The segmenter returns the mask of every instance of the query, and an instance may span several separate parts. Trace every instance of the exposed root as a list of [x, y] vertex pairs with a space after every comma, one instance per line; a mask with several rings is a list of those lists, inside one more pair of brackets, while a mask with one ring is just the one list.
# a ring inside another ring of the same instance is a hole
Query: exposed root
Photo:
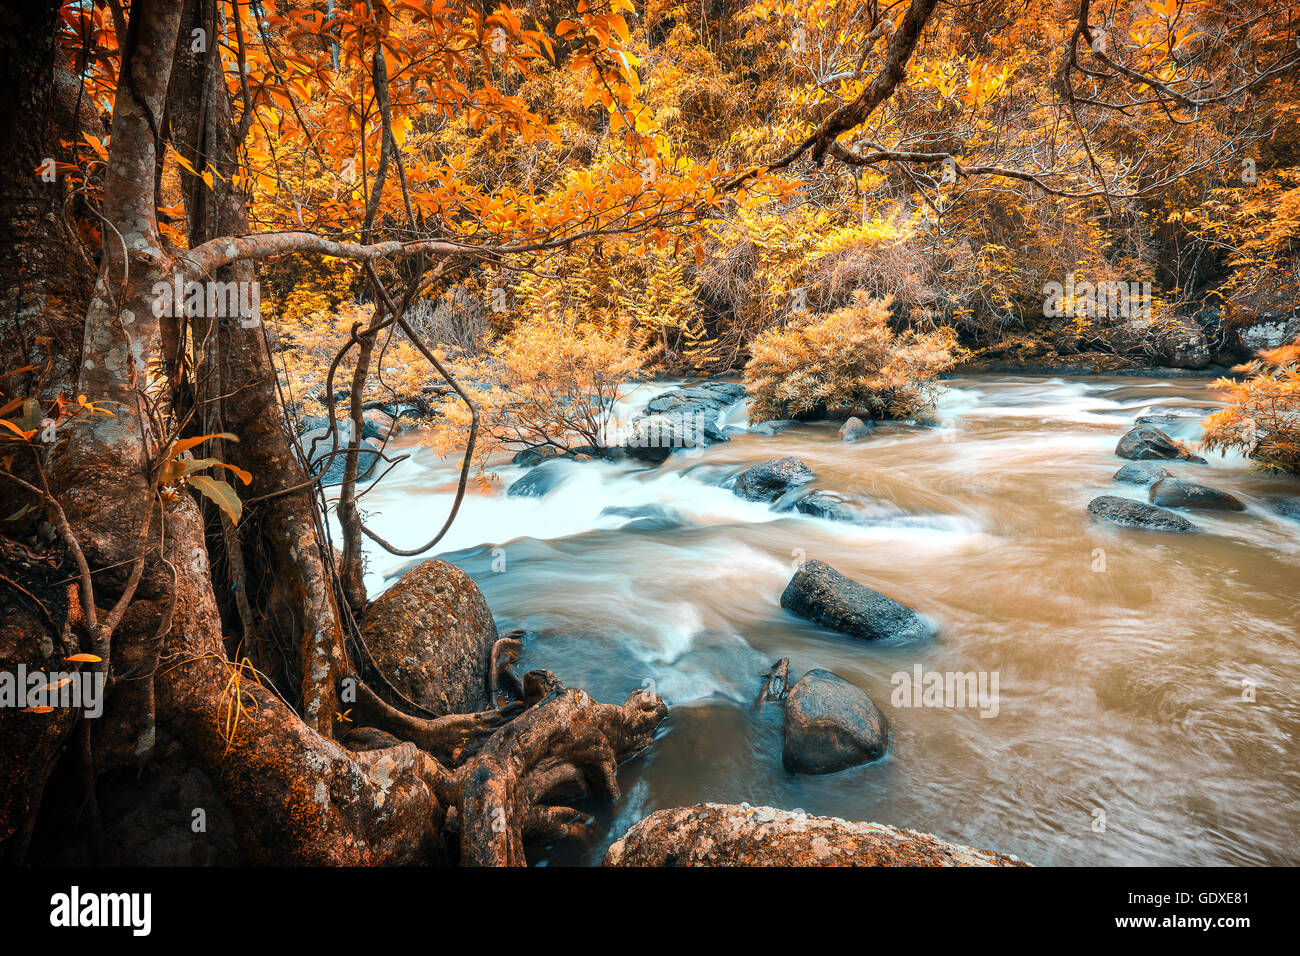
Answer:
[[433, 718], [414, 717], [399, 710], [386, 702], [364, 683], [357, 679], [357, 699], [352, 711], [356, 723], [381, 730], [413, 743], [449, 767], [458, 766], [478, 751], [491, 736], [524, 711], [523, 704], [513, 703], [500, 709], [468, 714], [456, 714]]
[[580, 690], [567, 690], [547, 671], [525, 675], [527, 711], [489, 739], [477, 756], [459, 770], [461, 789], [459, 805], [461, 860], [464, 865], [525, 865], [524, 838], [530, 835], [548, 838], [581, 834], [584, 828], [572, 822], [579, 814], [565, 806], [543, 805], [563, 795], [590, 796], [612, 801], [618, 798], [617, 765], [650, 744], [654, 730], [668, 714], [660, 697], [641, 690], [633, 692], [622, 705], [602, 704]]
[[789, 694], [789, 657], [779, 659], [764, 677], [764, 682], [755, 701], [755, 707], [761, 706], [765, 701], [783, 701]]
[[489, 673], [489, 699], [494, 707], [499, 707], [505, 702], [521, 700], [524, 696], [522, 682], [514, 667], [522, 650], [522, 641], [514, 635], [523, 633], [517, 630], [510, 632], [496, 641], [491, 650]]

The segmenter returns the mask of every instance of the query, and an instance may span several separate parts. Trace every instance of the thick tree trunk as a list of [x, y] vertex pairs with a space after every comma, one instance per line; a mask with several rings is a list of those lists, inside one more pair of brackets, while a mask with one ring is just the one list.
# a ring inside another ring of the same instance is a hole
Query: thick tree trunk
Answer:
[[[75, 113], [82, 106], [82, 123], [97, 122], [87, 102], [78, 102], [76, 83], [63, 66], [54, 40], [58, 2], [0, 2], [0, 143], [0, 242], [9, 253], [0, 258], [0, 374], [31, 366], [33, 371], [0, 378], [0, 404], [16, 396], [35, 395], [45, 406], [61, 393], [72, 393], [80, 358], [82, 327], [95, 271], [81, 247], [69, 221], [78, 206], [64, 174], [48, 172], [47, 160], [70, 160], [60, 143], [79, 125]], [[22, 665], [31, 671], [63, 668], [63, 658], [77, 650], [61, 576], [41, 553], [47, 543], [33, 511], [25, 520], [6, 522], [0, 542], [0, 669], [13, 673]], [[0, 707], [0, 863], [21, 862], [46, 783], [76, 721], [70, 709], [41, 714]], [[1, 518], [37, 502], [11, 481], [0, 476]], [[37, 480], [38, 465], [32, 457], [15, 456], [10, 469], [28, 480]]]
[[[87, 807], [96, 839], [96, 775], [146, 765], [156, 752], [178, 753], [205, 771], [236, 827], [248, 857], [274, 863], [433, 863], [447, 858], [446, 832], [462, 832], [460, 856], [464, 863], [522, 863], [524, 837], [569, 834], [574, 812], [553, 802], [573, 794], [615, 795], [615, 764], [647, 744], [666, 710], [654, 695], [636, 695], [621, 707], [597, 703], [541, 672], [525, 675], [525, 700], [492, 712], [424, 721], [385, 706], [358, 681], [362, 713], [380, 729], [355, 728], [353, 752], [331, 738], [345, 649], [308, 495], [280, 494], [266, 501], [257, 543], [269, 542], [301, 611], [302, 715], [250, 668], [231, 660], [215, 595], [201, 510], [185, 485], [159, 486], [161, 459], [176, 421], [168, 404], [181, 364], [157, 361], [183, 354], [153, 308], [153, 289], [194, 265], [163, 250], [155, 221], [157, 150], [183, 9], [165, 0], [138, 0], [131, 8], [116, 99], [102, 209], [105, 237], [98, 276], [82, 323], [65, 310], [58, 333], [81, 362], [63, 362], [68, 384], [95, 401], [111, 401], [114, 415], [75, 420], [49, 462], [50, 496], [31, 483], [41, 513], [58, 526], [67, 553], [52, 580], [73, 576], [74, 586], [4, 610], [6, 660], [29, 660], [46, 667], [77, 649], [104, 659], [90, 666], [108, 678], [106, 710], [98, 721], [71, 710], [15, 715], [17, 732], [0, 736], [0, 773], [5, 774], [0, 836], [7, 857], [20, 858], [43, 782], [64, 740], [76, 732]], [[213, 327], [211, 368], [222, 367], [220, 414], [207, 418], [244, 439], [225, 448], [259, 475], [254, 494], [285, 490], [302, 474], [279, 426], [273, 374], [263, 341], [230, 322]], [[199, 70], [171, 91], [180, 105], [200, 90], [195, 158], [219, 168], [234, 169], [224, 80]], [[242, 196], [192, 197], [193, 238], [246, 226]], [[5, 355], [20, 353], [34, 319], [4, 329]], [[19, 229], [28, 206], [0, 202], [2, 227]], [[4, 290], [19, 302], [21, 274]], [[32, 31], [52, 29], [48, 10]], [[195, 387], [194, 402], [215, 396]], [[35, 568], [44, 555], [19, 557]], [[187, 127], [178, 105], [175, 129]], [[388, 727], [417, 744], [391, 738]], [[452, 807], [457, 824], [443, 826]]]
[[[245, 515], [238, 536], [246, 549], [227, 565], [249, 567], [242, 580], [232, 575], [229, 586], [251, 590], [248, 601], [263, 616], [269, 606], [288, 611], [287, 619], [269, 621], [267, 626], [288, 629], [298, 665], [299, 685], [304, 719], [316, 730], [330, 737], [338, 706], [337, 683], [346, 667], [343, 636], [330, 577], [318, 545], [313, 492], [306, 484], [308, 477], [282, 428], [275, 374], [263, 327], [229, 319], [198, 324], [194, 336], [210, 335], [210, 344], [195, 378], [206, 385], [199, 400], [207, 404], [205, 433], [228, 431], [240, 437], [238, 445], [224, 445], [222, 455], [254, 475], [246, 496], [269, 499]], [[204, 53], [183, 45], [177, 52], [169, 98], [171, 126], [182, 155], [200, 172], [209, 164], [217, 173], [211, 188], [187, 173], [185, 197], [190, 246], [221, 236], [248, 234], [247, 198], [235, 187], [237, 154], [229, 95], [215, 41]], [[190, 0], [185, 4], [182, 37], [202, 26], [210, 38], [217, 35], [215, 0]], [[252, 282], [258, 278], [252, 261], [242, 261], [210, 275], [191, 276], [197, 280]]]

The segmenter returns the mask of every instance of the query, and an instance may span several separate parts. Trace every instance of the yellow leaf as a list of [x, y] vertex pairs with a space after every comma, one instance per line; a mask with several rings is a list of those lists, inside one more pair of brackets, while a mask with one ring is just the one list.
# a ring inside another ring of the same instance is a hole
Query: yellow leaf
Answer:
[[193, 475], [188, 478], [190, 485], [212, 501], [227, 514], [233, 524], [237, 524], [242, 514], [242, 504], [232, 486], [225, 481], [202, 475]]

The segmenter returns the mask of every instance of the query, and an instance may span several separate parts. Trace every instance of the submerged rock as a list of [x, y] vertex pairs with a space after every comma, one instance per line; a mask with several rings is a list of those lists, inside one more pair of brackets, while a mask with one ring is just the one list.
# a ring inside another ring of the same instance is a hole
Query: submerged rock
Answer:
[[827, 774], [874, 760], [883, 755], [887, 748], [889, 731], [886, 719], [874, 702], [864, 691], [830, 671], [816, 668], [804, 675], [792, 688], [785, 702], [785, 723], [782, 759], [784, 767], [790, 772], [808, 774]]
[[1106, 495], [1093, 499], [1086, 508], [1090, 514], [1121, 526], [1171, 533], [1192, 532], [1197, 527], [1180, 514], [1135, 500]]
[[793, 508], [800, 513], [828, 520], [851, 522], [857, 520], [858, 516], [853, 507], [847, 500], [831, 492], [817, 490], [793, 502]]
[[792, 501], [788, 499], [782, 501], [777, 510], [784, 512], [793, 511], [825, 520], [866, 525], [893, 524], [914, 524], [922, 526], [926, 524], [927, 518], [910, 516], [903, 509], [887, 502], [822, 490], [816, 490]]
[[[436, 558], [413, 567], [371, 605], [361, 624], [362, 636], [376, 666], [401, 694], [438, 716], [479, 711], [487, 708], [487, 679], [491, 649], [497, 638], [495, 623], [481, 591], [462, 569]], [[381, 681], [374, 687], [381, 697], [389, 693]], [[402, 707], [402, 701], [389, 699], [390, 704]]]
[[838, 435], [841, 441], [848, 442], [854, 442], [870, 437], [872, 426], [855, 416], [850, 418], [838, 429]]
[[826, 628], [870, 640], [886, 638], [914, 638], [930, 636], [931, 628], [919, 613], [891, 598], [846, 577], [822, 561], [811, 560], [804, 563], [791, 579], [781, 597], [781, 606]]
[[560, 461], [549, 461], [538, 465], [531, 471], [511, 484], [507, 490], [507, 496], [516, 497], [543, 497], [564, 481], [567, 476]]
[[1170, 476], [1153, 483], [1150, 489], [1149, 496], [1151, 503], [1166, 507], [1180, 507], [1240, 511], [1245, 509], [1241, 501], [1229, 493], [1196, 483], [1175, 478]]
[[792, 419], [773, 419], [757, 423], [748, 428], [749, 433], [767, 436], [772, 436], [800, 424], [799, 422]]
[[1149, 425], [1157, 427], [1176, 427], [1197, 424], [1202, 420], [1219, 409], [1214, 406], [1187, 406], [1167, 407], [1161, 406], [1161, 410], [1152, 412], [1142, 415], [1135, 419], [1135, 426]]
[[687, 807], [658, 810], [632, 826], [607, 852], [602, 865], [631, 867], [698, 866], [1027, 866], [1015, 856], [953, 843], [926, 833], [869, 822], [855, 822], [774, 808], [706, 803]]
[[794, 457], [785, 457], [767, 461], [746, 469], [737, 476], [732, 491], [739, 497], [752, 501], [773, 501], [790, 490], [814, 480], [815, 476], [811, 469], [799, 459]]
[[1113, 480], [1124, 483], [1140, 485], [1149, 485], [1172, 475], [1165, 468], [1146, 462], [1135, 462], [1124, 466], [1114, 474]]
[[1288, 519], [1296, 521], [1300, 521], [1300, 498], [1282, 498], [1272, 500], [1269, 504], [1270, 508], [1277, 514]]
[[603, 508], [599, 516], [609, 516], [626, 517], [630, 519], [620, 530], [649, 531], [680, 527], [687, 523], [676, 510], [656, 504], [647, 504], [636, 506], [611, 506]]
[[1134, 460], [1165, 460], [1180, 459], [1195, 463], [1205, 463], [1205, 460], [1188, 452], [1186, 448], [1159, 429], [1151, 425], [1140, 425], [1130, 430], [1119, 440], [1115, 452], [1119, 457]]

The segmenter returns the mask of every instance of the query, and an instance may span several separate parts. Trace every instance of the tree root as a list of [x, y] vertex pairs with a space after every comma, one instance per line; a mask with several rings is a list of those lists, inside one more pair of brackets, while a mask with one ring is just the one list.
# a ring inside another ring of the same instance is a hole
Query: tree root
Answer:
[[522, 650], [522, 641], [515, 635], [522, 635], [523, 631], [515, 630], [497, 640], [491, 650], [489, 672], [489, 700], [494, 707], [501, 707], [502, 703], [522, 699], [523, 695], [522, 683], [514, 667]]
[[463, 865], [525, 865], [524, 837], [552, 838], [581, 832], [571, 822], [580, 814], [565, 805], [546, 805], [559, 798], [592, 796], [611, 801], [618, 798], [617, 764], [649, 745], [654, 731], [668, 713], [660, 697], [638, 689], [622, 705], [602, 704], [580, 690], [567, 690], [548, 672], [530, 672], [525, 678], [526, 690], [546, 692], [527, 711], [489, 739], [477, 756], [458, 771], [461, 787], [459, 806], [461, 861]]
[[759, 707], [766, 701], [783, 701], [789, 694], [789, 657], [779, 659], [764, 677], [764, 682], [755, 701], [755, 707]]

